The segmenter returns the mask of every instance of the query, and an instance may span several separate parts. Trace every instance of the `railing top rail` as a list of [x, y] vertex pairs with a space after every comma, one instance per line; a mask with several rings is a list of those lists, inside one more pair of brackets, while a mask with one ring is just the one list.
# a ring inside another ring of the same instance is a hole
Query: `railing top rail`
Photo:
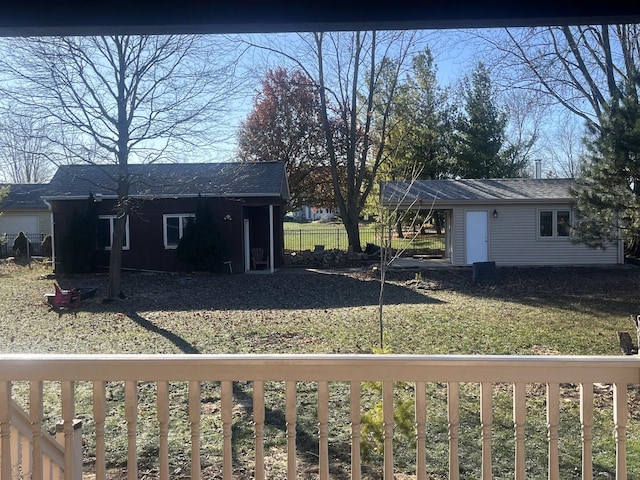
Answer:
[[76, 354], [0, 354], [0, 380], [13, 380], [92, 381], [96, 380], [117, 381], [128, 380], [151, 381], [172, 380], [176, 381], [199, 380], [205, 381], [244, 380], [283, 381], [287, 380], [310, 381], [388, 381], [479, 382], [574, 383], [592, 382], [605, 383], [629, 383], [640, 384], [640, 356], [549, 356], [447, 355], [305, 354], [217, 354], [182, 355], [116, 354], [112, 355]]

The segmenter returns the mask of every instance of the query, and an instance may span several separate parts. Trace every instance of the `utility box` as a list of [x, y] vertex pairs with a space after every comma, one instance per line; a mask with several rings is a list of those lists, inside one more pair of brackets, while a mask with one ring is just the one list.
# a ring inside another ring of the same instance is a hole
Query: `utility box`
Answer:
[[492, 262], [476, 262], [472, 264], [473, 272], [472, 278], [474, 283], [480, 285], [494, 285], [496, 282], [496, 266], [495, 262], [491, 261]]

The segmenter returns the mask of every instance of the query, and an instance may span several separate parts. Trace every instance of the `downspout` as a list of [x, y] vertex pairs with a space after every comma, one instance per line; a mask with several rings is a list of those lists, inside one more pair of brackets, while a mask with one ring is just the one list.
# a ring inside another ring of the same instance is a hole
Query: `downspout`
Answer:
[[53, 272], [55, 273], [56, 268], [55, 267], [56, 264], [55, 259], [55, 247], [54, 224], [54, 217], [50, 201], [43, 197], [43, 201], [48, 208], [50, 212], [51, 220], [51, 229], [50, 233], [51, 239], [51, 248], [52, 252], [51, 253], [52, 257], [51, 259]]
[[269, 204], [269, 235], [270, 239], [269, 250], [269, 260], [270, 272], [274, 274], [274, 213], [273, 204]]

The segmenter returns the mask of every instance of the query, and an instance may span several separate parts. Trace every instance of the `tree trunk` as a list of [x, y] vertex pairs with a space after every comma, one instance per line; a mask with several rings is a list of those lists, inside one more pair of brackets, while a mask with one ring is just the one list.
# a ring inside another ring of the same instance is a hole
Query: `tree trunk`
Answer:
[[403, 228], [402, 221], [399, 217], [396, 222], [396, 232], [398, 236], [398, 238], [404, 238]]
[[112, 247], [110, 252], [109, 273], [109, 285], [107, 298], [112, 299], [123, 294], [121, 286], [122, 245], [123, 245], [125, 239], [126, 215], [124, 212], [119, 212], [114, 224], [114, 231]]
[[354, 253], [361, 253], [362, 251], [359, 232], [359, 216], [356, 209], [356, 212], [346, 212], [342, 217], [343, 223], [347, 232], [347, 236], [349, 244], [349, 246]]
[[123, 298], [121, 283], [122, 249], [125, 238], [129, 199], [128, 200], [129, 188], [128, 168], [126, 162], [120, 166], [122, 171], [119, 176], [117, 193], [118, 195], [118, 203], [116, 209], [116, 217], [110, 254], [109, 269], [109, 285], [107, 299], [113, 299], [117, 296]]

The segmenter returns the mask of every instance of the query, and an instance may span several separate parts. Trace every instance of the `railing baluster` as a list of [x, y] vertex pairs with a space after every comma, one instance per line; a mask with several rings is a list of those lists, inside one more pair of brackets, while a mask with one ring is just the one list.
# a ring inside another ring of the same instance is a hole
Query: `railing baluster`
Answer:
[[200, 480], [201, 476], [200, 445], [200, 431], [201, 409], [201, 386], [199, 381], [190, 381], [188, 393], [188, 406], [191, 437], [191, 476], [192, 480]]
[[72, 453], [74, 450], [75, 433], [73, 420], [75, 415], [75, 390], [74, 382], [70, 381], [63, 381], [61, 386], [62, 408], [63, 427], [65, 455], [64, 468], [64, 476], [65, 480], [75, 480], [76, 476], [74, 460]]
[[11, 425], [11, 390], [12, 385], [10, 381], [1, 381], [0, 384], [0, 446], [1, 455], [0, 460], [0, 480], [11, 480], [11, 462], [6, 460], [11, 459], [11, 447], [10, 443]]
[[328, 405], [329, 399], [328, 386], [328, 382], [322, 381], [318, 383], [318, 414], [319, 436], [319, 475], [321, 480], [329, 480], [329, 464], [328, 441], [328, 420], [329, 416], [328, 411], [329, 407]]
[[231, 381], [221, 381], [221, 412], [222, 422], [223, 444], [223, 476], [224, 480], [231, 480], [233, 476], [233, 465], [232, 461], [233, 457], [232, 444], [232, 431], [233, 385]]
[[12, 470], [14, 478], [19, 479], [20, 477], [21, 461], [20, 459], [22, 451], [20, 446], [21, 442], [21, 433], [16, 430], [12, 436], [11, 434], [11, 454], [12, 452], [11, 460]]
[[168, 445], [169, 423], [169, 385], [167, 381], [159, 381], [156, 386], [157, 404], [157, 413], [159, 432], [159, 480], [169, 480], [169, 450]]
[[582, 383], [580, 386], [580, 414], [581, 426], [582, 448], [582, 480], [593, 480], [593, 475], [592, 447], [593, 445], [593, 402], [594, 396], [592, 383]]
[[360, 382], [351, 381], [350, 384], [350, 411], [351, 433], [351, 480], [361, 480], [361, 459], [360, 455], [361, 443], [361, 386]]
[[627, 480], [626, 447], [626, 432], [628, 417], [627, 385], [620, 383], [613, 383], [613, 395], [614, 421], [615, 425], [614, 430], [614, 435], [616, 447], [616, 480]]
[[416, 432], [416, 474], [417, 480], [426, 480], [426, 382], [415, 382], [415, 410]]
[[459, 444], [459, 424], [460, 420], [459, 415], [459, 384], [456, 382], [450, 382], [447, 384], [448, 410], [448, 421], [449, 443], [449, 480], [459, 480]]
[[559, 430], [560, 417], [559, 404], [560, 392], [558, 383], [547, 383], [546, 390], [546, 396], [547, 400], [546, 405], [548, 443], [548, 476], [549, 480], [559, 480], [559, 459], [558, 452]]
[[394, 476], [393, 434], [394, 422], [394, 403], [393, 382], [389, 381], [384, 381], [382, 384], [383, 408], [384, 449], [384, 478], [393, 480]]
[[526, 406], [525, 383], [513, 383], [513, 413], [514, 427], [515, 449], [515, 480], [525, 480], [525, 450], [524, 445], [526, 413]]
[[295, 480], [297, 477], [297, 466], [296, 435], [297, 410], [296, 385], [296, 381], [286, 381], [286, 399], [285, 414], [286, 424], [287, 446], [287, 480]]
[[106, 403], [106, 382], [102, 381], [95, 381], [93, 384], [93, 413], [95, 425], [95, 431], [96, 459], [95, 464], [96, 480], [105, 480], [106, 476], [106, 458], [105, 435]]
[[482, 480], [492, 480], [492, 437], [493, 415], [493, 404], [492, 400], [493, 386], [491, 383], [483, 382], [480, 385], [480, 410], [481, 432], [482, 454]]
[[32, 468], [33, 464], [33, 460], [31, 446], [32, 445], [30, 436], [25, 435], [20, 435], [20, 455], [21, 473], [23, 478], [29, 478], [34, 479], [38, 478], [33, 474]]
[[125, 417], [127, 433], [127, 472], [129, 480], [137, 480], [138, 476], [137, 459], [137, 446], [136, 442], [137, 432], [138, 401], [137, 388], [137, 381], [125, 381]]
[[29, 414], [32, 430], [32, 436], [31, 440], [32, 448], [32, 474], [34, 479], [43, 479], [43, 463], [41, 443], [42, 435], [43, 401], [43, 381], [32, 381], [30, 384]]
[[265, 416], [264, 393], [264, 383], [261, 381], [253, 381], [253, 411], [254, 427], [255, 449], [255, 473], [254, 471], [255, 480], [265, 480], [264, 455], [264, 428]]

